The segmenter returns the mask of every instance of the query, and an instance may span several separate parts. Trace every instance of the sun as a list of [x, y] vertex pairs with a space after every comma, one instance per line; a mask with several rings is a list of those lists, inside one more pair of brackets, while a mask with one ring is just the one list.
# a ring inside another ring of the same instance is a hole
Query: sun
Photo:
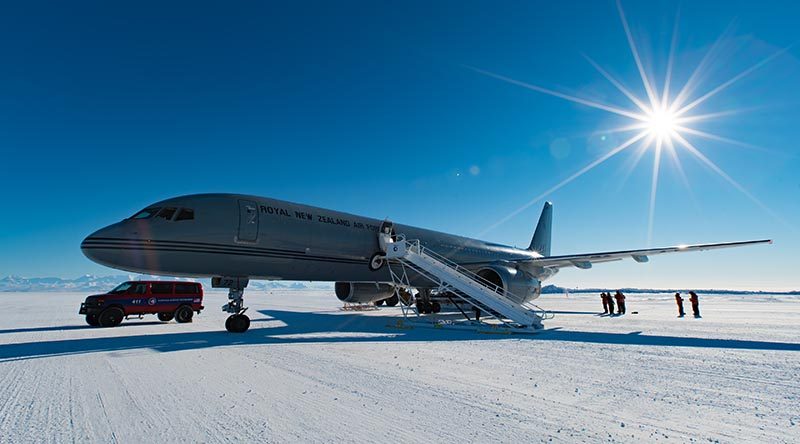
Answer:
[[635, 146], [641, 147], [635, 156], [631, 170], [636, 167], [646, 152], [653, 152], [652, 175], [649, 208], [647, 241], [649, 246], [652, 240], [656, 198], [662, 155], [667, 154], [690, 194], [692, 189], [681, 165], [679, 151], [688, 154], [719, 176], [757, 205], [778, 220], [783, 220], [704, 154], [690, 139], [697, 137], [740, 146], [753, 146], [748, 144], [697, 129], [695, 123], [741, 112], [733, 109], [698, 114], [697, 109], [709, 99], [786, 52], [789, 47], [777, 51], [697, 97], [689, 97], [696, 91], [710, 66], [722, 38], [714, 43], [680, 89], [674, 92], [672, 83], [678, 26], [677, 15], [675, 20], [663, 84], [656, 85], [655, 79], [647, 75], [648, 70], [644, 65], [633, 37], [620, 0], [617, 0], [617, 7], [623, 28], [646, 95], [636, 94], [587, 55], [583, 55], [593, 67], [599, 73], [630, 101], [631, 106], [622, 107], [556, 91], [471, 66], [466, 67], [481, 74], [531, 90], [611, 113], [627, 119], [628, 124], [620, 127], [604, 129], [600, 133], [604, 136], [613, 133], [633, 133], [632, 136], [563, 180], [532, 199], [484, 230], [480, 235], [487, 233], [614, 156]]
[[658, 139], [664, 140], [670, 137], [680, 129], [677, 120], [677, 116], [668, 109], [658, 108], [647, 114], [646, 129], [651, 137]]

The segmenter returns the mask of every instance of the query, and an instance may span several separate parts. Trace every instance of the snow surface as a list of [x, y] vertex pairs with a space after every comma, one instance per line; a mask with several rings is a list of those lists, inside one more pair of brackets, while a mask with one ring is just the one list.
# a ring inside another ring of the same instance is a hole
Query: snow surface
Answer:
[[0, 313], [0, 442], [394, 442], [611, 442], [800, 442], [800, 296], [701, 296], [702, 319], [678, 318], [670, 295], [630, 295], [626, 317], [598, 317], [599, 297], [586, 295], [547, 295], [538, 302], [557, 313], [540, 334], [507, 336], [428, 328], [390, 329], [400, 312], [398, 307], [369, 312], [343, 312], [331, 291], [275, 291], [246, 293], [253, 323], [250, 331], [240, 336], [223, 331], [225, 294], [207, 293], [204, 312], [191, 324], [159, 323], [152, 317], [128, 321], [113, 329], [89, 328], [76, 312], [85, 293], [0, 293], [4, 310]]

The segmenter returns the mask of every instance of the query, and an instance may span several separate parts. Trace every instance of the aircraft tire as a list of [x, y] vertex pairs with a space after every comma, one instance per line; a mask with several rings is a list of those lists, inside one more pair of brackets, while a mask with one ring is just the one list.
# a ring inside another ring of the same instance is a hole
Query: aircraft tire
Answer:
[[119, 325], [122, 321], [124, 317], [124, 311], [118, 307], [110, 307], [101, 312], [98, 316], [98, 322], [99, 326], [104, 327], [115, 327]]
[[430, 304], [424, 301], [418, 301], [417, 304], [417, 309], [420, 313], [424, 314], [428, 314], [431, 313], [431, 308]]
[[377, 271], [383, 267], [386, 261], [384, 254], [380, 253], [374, 253], [370, 258], [368, 266], [371, 271]]
[[175, 311], [174, 315], [176, 322], [181, 323], [187, 323], [192, 322], [194, 312], [192, 310], [190, 306], [182, 305]]
[[230, 316], [226, 321], [226, 328], [229, 332], [236, 333], [242, 333], [248, 330], [250, 325], [250, 319], [246, 315], [240, 314]]
[[435, 301], [434, 300], [431, 304], [431, 308], [433, 313], [439, 313], [441, 310], [441, 305], [439, 302]]
[[174, 317], [174, 313], [168, 312], [163, 312], [157, 314], [158, 319], [163, 322], [167, 322], [171, 321]]
[[87, 314], [86, 316], [86, 320], [87, 324], [94, 327], [99, 326], [98, 318], [98, 314]]
[[387, 299], [384, 301], [387, 306], [392, 307], [396, 306], [399, 302], [399, 299], [397, 295], [396, 294], [391, 297]]
[[386, 300], [377, 300], [379, 301], [375, 301], [374, 304], [375, 306], [379, 306], [384, 305], [384, 301]]

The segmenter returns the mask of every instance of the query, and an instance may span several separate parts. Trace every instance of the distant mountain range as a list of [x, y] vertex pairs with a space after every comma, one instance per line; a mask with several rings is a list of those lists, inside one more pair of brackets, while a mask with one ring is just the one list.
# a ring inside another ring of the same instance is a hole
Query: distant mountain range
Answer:
[[768, 294], [773, 295], [777, 294], [786, 295], [800, 295], [800, 290], [790, 291], [759, 291], [743, 290], [711, 289], [682, 288], [674, 289], [651, 289], [629, 288], [576, 288], [572, 289], [553, 285], [547, 285], [542, 288], [542, 294], [582, 293], [596, 293], [620, 290], [623, 293], [637, 294], [644, 293], [673, 293], [678, 292], [685, 293], [691, 290], [697, 293], [708, 294], [731, 294], [735, 295], [762, 294]]
[[[110, 290], [123, 282], [131, 280], [168, 280], [201, 281], [206, 289], [211, 289], [210, 279], [198, 279], [174, 278], [144, 275], [131, 274], [126, 275], [97, 276], [93, 275], [84, 275], [74, 279], [65, 279], [52, 277], [38, 278], [28, 278], [16, 276], [8, 276], [0, 279], [0, 292], [39, 292], [72, 291], [101, 292]], [[333, 289], [333, 283], [284, 281], [251, 281], [248, 287], [249, 290], [288, 289]]]
[[[87, 274], [74, 279], [65, 279], [53, 277], [37, 278], [28, 278], [16, 276], [8, 276], [0, 279], [0, 292], [53, 292], [57, 291], [96, 292], [109, 291], [124, 281], [135, 280], [170, 280], [199, 281], [195, 279], [175, 278], [133, 274], [123, 275], [99, 276]], [[333, 290], [333, 283], [323, 282], [272, 281], [251, 281], [247, 290], [293, 289], [302, 290], [306, 289]], [[603, 291], [613, 291], [617, 289], [601, 288], [588, 288], [572, 289], [550, 284], [542, 287], [542, 293], [547, 294], [580, 293], [599, 293]], [[771, 291], [752, 291], [709, 289], [692, 289], [699, 293], [706, 294], [777, 294], [800, 295], [800, 291], [777, 292]], [[622, 293], [670, 293], [678, 291], [684, 293], [691, 289], [651, 289], [621, 288]], [[207, 288], [211, 288], [209, 279], [198, 279]]]

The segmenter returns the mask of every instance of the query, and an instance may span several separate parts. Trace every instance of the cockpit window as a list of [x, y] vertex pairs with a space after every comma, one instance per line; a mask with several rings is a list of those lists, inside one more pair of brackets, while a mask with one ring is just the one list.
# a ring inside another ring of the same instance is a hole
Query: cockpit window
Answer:
[[109, 292], [109, 294], [122, 294], [126, 292], [132, 287], [133, 283], [129, 282], [126, 282], [121, 284]]
[[194, 210], [192, 209], [187, 208], [183, 208], [177, 213], [179, 214], [175, 217], [175, 221], [189, 220], [193, 220], [194, 218]]
[[150, 207], [152, 208], [147, 208], [137, 213], [133, 216], [132, 215], [131, 219], [148, 219], [152, 217], [158, 213], [161, 209], [160, 207]]
[[162, 209], [157, 213], [156, 217], [158, 218], [162, 218], [167, 220], [171, 220], [176, 211], [176, 208], [173, 208], [167, 207]]
[[151, 207], [140, 211], [131, 217], [130, 219], [137, 219], [141, 220], [155, 218], [162, 218], [166, 220], [172, 220], [177, 221], [190, 220], [194, 220], [194, 210], [190, 208], [162, 207]]

